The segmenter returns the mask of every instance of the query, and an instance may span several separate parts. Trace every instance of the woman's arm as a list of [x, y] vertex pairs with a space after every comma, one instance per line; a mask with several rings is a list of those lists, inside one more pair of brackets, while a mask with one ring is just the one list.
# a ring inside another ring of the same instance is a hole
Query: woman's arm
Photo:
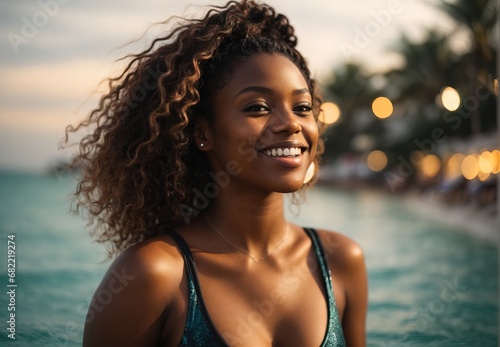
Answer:
[[161, 254], [158, 247], [150, 246], [132, 247], [119, 256], [110, 267], [96, 291], [92, 299], [88, 312], [84, 329], [83, 346], [153, 346], [159, 344], [169, 305], [169, 291], [173, 290], [171, 274], [177, 271], [169, 271], [168, 257]]

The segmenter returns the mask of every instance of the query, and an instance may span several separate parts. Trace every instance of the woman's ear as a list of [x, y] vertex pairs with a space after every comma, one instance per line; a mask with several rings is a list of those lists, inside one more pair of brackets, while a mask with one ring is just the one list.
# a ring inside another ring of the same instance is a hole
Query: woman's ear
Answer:
[[195, 124], [194, 139], [195, 143], [198, 148], [203, 151], [206, 151], [212, 148], [213, 144], [213, 134], [212, 129], [208, 123], [208, 122], [204, 120], [200, 120]]

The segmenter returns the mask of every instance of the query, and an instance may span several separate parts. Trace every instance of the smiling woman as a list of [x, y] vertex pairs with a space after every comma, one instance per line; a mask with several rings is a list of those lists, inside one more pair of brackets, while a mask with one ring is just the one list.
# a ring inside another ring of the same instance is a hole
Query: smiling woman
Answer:
[[[321, 101], [304, 59], [296, 49], [296, 38], [287, 18], [266, 5], [244, 0], [213, 8], [201, 19], [185, 20], [164, 37], [160, 37], [145, 51], [131, 57], [130, 63], [120, 77], [110, 80], [110, 89], [87, 119], [75, 128], [69, 126], [68, 133], [88, 128], [93, 130], [81, 142], [75, 162], [85, 167], [75, 195], [79, 206], [86, 206], [96, 225], [95, 233], [99, 241], [110, 245], [110, 256], [120, 253], [97, 289], [87, 317], [83, 342], [85, 346], [226, 346], [364, 346], [367, 287], [363, 253], [355, 242], [337, 232], [304, 228], [284, 220], [283, 194], [299, 192], [315, 182], [305, 177], [317, 167], [321, 146], [318, 118]], [[117, 274], [127, 274], [127, 284], [111, 293]]]

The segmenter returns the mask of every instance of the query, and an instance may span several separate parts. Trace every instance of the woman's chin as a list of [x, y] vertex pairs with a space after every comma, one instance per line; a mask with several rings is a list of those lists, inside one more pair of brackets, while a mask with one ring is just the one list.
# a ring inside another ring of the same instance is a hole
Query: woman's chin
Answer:
[[297, 191], [304, 186], [303, 181], [302, 179], [301, 181], [293, 182], [286, 182], [286, 184], [283, 184], [279, 186], [281, 187], [277, 187], [276, 192], [281, 193], [285, 193], [283, 194], [289, 193], [293, 193]]

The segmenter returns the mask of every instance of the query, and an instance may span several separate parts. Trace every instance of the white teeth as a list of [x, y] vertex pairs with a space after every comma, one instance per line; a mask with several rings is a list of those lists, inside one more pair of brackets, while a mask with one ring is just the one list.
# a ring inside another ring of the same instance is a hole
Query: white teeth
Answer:
[[290, 148], [280, 148], [274, 149], [276, 148], [266, 150], [265, 153], [268, 156], [276, 157], [277, 156], [281, 156], [292, 157], [299, 156], [301, 153], [301, 149], [298, 147], [292, 147]]

